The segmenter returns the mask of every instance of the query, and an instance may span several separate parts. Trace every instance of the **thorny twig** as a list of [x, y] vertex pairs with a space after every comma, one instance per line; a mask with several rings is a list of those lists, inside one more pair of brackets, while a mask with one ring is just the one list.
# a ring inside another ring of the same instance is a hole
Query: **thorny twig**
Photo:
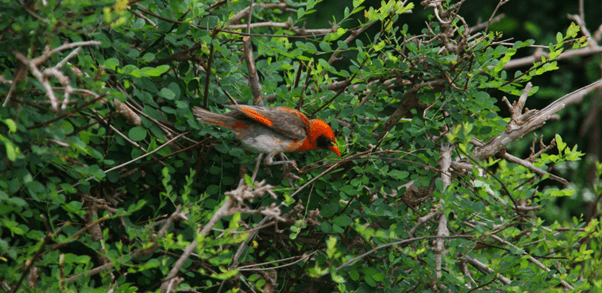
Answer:
[[[58, 111], [59, 103], [55, 95], [49, 80], [49, 77], [56, 77], [62, 85], [66, 87], [62, 108], [64, 111], [69, 101], [69, 96], [73, 91], [68, 78], [60, 70], [65, 63], [79, 52], [81, 46], [100, 45], [101, 43], [97, 41], [88, 41], [86, 42], [78, 42], [63, 45], [51, 50], [47, 47], [43, 54], [40, 56], [31, 60], [19, 52], [15, 51], [12, 52], [30, 71], [34, 76], [42, 85], [46, 91], [46, 95], [50, 100], [53, 109]], [[61, 61], [54, 66], [41, 71], [38, 67], [49, 59], [54, 54], [63, 50], [71, 49], [73, 48], [77, 48], [69, 54]], [[8, 94], [3, 105], [6, 106], [10, 97]]]

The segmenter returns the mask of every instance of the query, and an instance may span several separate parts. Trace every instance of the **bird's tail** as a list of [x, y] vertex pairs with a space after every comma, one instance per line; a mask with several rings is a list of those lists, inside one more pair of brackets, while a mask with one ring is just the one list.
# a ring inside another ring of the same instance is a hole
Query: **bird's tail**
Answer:
[[193, 114], [203, 123], [215, 125], [228, 128], [232, 128], [232, 126], [238, 121], [234, 118], [226, 115], [214, 113], [202, 108], [198, 107], [193, 107]]

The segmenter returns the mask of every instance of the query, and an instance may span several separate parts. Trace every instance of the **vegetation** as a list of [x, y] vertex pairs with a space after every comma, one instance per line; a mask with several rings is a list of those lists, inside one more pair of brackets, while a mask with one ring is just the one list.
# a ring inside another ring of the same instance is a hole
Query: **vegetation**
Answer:
[[[0, 87], [3, 99], [0, 116], [0, 289], [5, 292], [157, 292], [602, 292], [602, 225], [599, 220], [602, 166], [579, 149], [571, 117], [578, 116], [599, 141], [600, 60], [602, 29], [588, 31], [584, 6], [554, 38], [519, 39], [501, 32], [519, 33], [509, 17], [496, 16], [508, 1], [501, 1], [479, 22], [474, 14], [464, 17], [459, 10], [471, 1], [354, 1], [304, 2], [109, 0], [56, 2], [22, 0], [0, 2]], [[231, 103], [292, 107], [329, 123], [335, 132], [342, 158], [325, 150], [289, 154], [300, 169], [255, 164], [256, 155], [244, 149], [229, 131], [200, 123], [191, 113], [196, 106], [223, 113]], [[569, 70], [557, 70], [569, 61], [588, 68], [589, 74], [574, 83]], [[550, 76], [566, 81], [562, 90], [551, 90]], [[318, 18], [334, 2], [337, 13]], [[531, 32], [542, 27], [531, 23]]]

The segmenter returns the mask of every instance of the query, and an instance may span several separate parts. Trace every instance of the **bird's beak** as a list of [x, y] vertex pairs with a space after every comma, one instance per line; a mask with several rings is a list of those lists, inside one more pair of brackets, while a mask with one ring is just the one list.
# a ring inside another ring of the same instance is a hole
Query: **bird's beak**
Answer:
[[341, 155], [339, 150], [337, 146], [333, 145], [327, 148], [329, 149], [335, 153], [340, 157]]

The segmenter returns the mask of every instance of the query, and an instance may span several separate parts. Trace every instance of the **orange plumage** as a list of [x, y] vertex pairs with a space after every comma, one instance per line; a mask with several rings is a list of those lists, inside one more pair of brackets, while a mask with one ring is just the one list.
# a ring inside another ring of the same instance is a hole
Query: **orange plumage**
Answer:
[[233, 110], [225, 114], [217, 114], [198, 107], [193, 108], [193, 113], [204, 123], [220, 126], [230, 129], [242, 143], [254, 151], [268, 154], [269, 164], [274, 155], [281, 152], [293, 152], [322, 149], [328, 149], [340, 156], [340, 152], [336, 145], [335, 137], [330, 125], [319, 119], [309, 119], [301, 112], [291, 108], [283, 107], [269, 107], [238, 105], [226, 106]]

